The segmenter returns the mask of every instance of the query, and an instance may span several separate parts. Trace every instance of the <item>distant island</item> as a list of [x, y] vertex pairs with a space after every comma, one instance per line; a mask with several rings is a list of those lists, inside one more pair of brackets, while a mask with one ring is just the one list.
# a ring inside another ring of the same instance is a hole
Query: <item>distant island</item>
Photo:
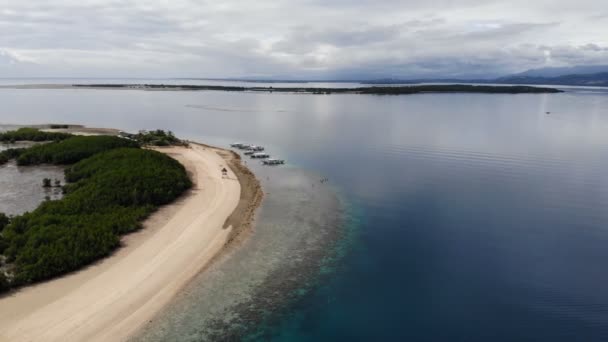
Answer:
[[348, 88], [292, 87], [252, 87], [230, 86], [200, 85], [177, 85], [155, 84], [73, 84], [72, 87], [84, 88], [119, 89], [167, 90], [200, 91], [210, 90], [215, 91], [250, 92], [268, 92], [316, 94], [357, 94], [380, 95], [404, 95], [426, 93], [480, 93], [503, 94], [544, 93], [561, 93], [559, 89], [543, 87], [523, 86], [467, 85], [459, 84], [437, 85], [388, 86], [379, 86]]

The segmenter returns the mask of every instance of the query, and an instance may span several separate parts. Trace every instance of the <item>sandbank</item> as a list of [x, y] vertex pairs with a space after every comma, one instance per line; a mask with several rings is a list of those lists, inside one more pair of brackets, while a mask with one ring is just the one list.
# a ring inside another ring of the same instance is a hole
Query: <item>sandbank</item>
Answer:
[[[231, 152], [191, 143], [189, 147], [174, 147], [158, 149], [183, 163], [191, 175], [194, 185], [193, 189], [176, 202], [160, 209], [145, 222], [144, 229], [123, 238], [123, 246], [109, 257], [84, 269], [50, 281], [23, 288], [0, 299], [0, 341], [123, 341], [154, 317], [194, 276], [208, 265], [241, 231], [250, 226], [254, 211], [261, 199], [259, 184], [250, 171], [240, 164], [238, 156]], [[227, 176], [222, 176], [221, 170], [225, 166], [228, 170]]]

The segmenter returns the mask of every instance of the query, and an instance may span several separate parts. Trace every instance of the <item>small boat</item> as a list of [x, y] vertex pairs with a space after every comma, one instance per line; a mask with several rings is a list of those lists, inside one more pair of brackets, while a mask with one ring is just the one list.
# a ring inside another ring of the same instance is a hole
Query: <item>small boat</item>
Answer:
[[244, 154], [247, 155], [251, 155], [255, 153], [255, 150], [250, 150], [252, 149], [245, 151]]
[[285, 161], [281, 159], [276, 159], [270, 158], [262, 161], [263, 164], [266, 165], [280, 165], [285, 163]]
[[250, 149], [256, 151], [264, 151], [265, 149], [264, 147], [260, 146], [254, 146], [256, 145], [252, 146], [251, 145]]
[[232, 146], [230, 147], [237, 148], [243, 150], [247, 150], [252, 148], [253, 147], [255, 146], [247, 144], [241, 143], [233, 143], [229, 145]]
[[263, 159], [271, 157], [266, 153], [253, 153], [252, 155], [251, 153], [251, 158], [259, 159]]

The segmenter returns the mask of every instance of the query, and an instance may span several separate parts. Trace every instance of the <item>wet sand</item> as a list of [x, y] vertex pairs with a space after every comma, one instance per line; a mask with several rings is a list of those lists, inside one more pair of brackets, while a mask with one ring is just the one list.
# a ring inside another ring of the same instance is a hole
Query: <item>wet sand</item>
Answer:
[[[249, 227], [256, 207], [262, 198], [259, 184], [255, 178], [232, 153], [192, 143], [191, 148], [177, 147], [159, 149], [183, 163], [192, 176], [194, 187], [189, 193], [176, 202], [161, 209], [145, 222], [145, 229], [125, 237], [122, 242], [124, 246], [111, 256], [85, 269], [51, 281], [28, 287], [0, 299], [0, 341], [120, 341], [126, 339], [157, 314], [185, 285], [214, 259], [243, 228]], [[219, 170], [228, 165], [228, 175], [224, 178]]]
[[[278, 167], [269, 167], [244, 157], [248, 161], [247, 166], [252, 170], [260, 181], [264, 190], [264, 201], [256, 212], [255, 227], [245, 239], [223, 253], [205, 271], [200, 273], [154, 318], [143, 327], [130, 341], [135, 342], [192, 341], [237, 341], [246, 340], [270, 322], [280, 318], [308, 293], [312, 293], [318, 284], [328, 277], [343, 251], [348, 249], [351, 233], [349, 228], [351, 215], [331, 183], [319, 183], [322, 176], [290, 165]], [[265, 336], [254, 336], [251, 340], [270, 340]]]

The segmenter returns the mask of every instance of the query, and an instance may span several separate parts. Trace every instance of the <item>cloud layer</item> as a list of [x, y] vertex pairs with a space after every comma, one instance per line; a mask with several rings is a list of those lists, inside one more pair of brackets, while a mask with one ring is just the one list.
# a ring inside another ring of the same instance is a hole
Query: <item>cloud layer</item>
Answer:
[[342, 79], [394, 77], [491, 77], [532, 68], [589, 64], [608, 64], [608, 7], [603, 0], [579, 0], [575, 2], [560, 0], [460, 0], [384, 0], [336, 0], [332, 1], [310, 0], [207, 1], [203, 0], [142, 1], [132, 0], [80, 0], [30, 1], [0, 0], [0, 76], [9, 77], [61, 76], [94, 77], [256, 77]]

